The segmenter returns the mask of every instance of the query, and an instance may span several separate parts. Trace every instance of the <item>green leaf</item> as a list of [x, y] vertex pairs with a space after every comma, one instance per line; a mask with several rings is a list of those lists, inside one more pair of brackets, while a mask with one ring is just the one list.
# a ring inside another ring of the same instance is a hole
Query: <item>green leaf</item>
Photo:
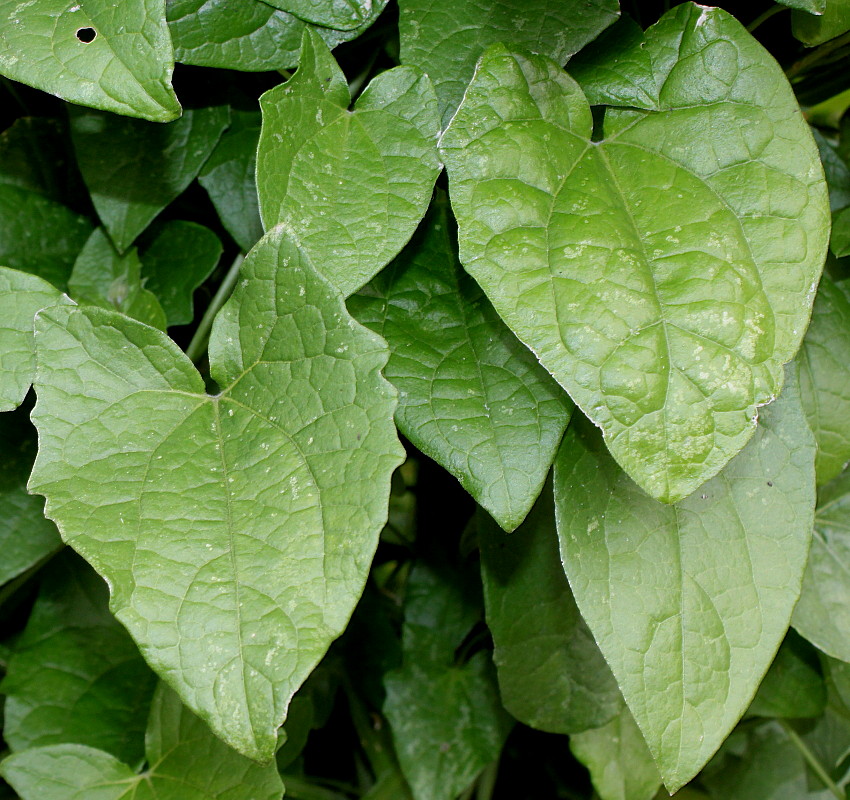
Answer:
[[551, 487], [549, 483], [524, 523], [511, 535], [504, 534], [485, 514], [478, 514], [478, 529], [487, 623], [494, 640], [494, 661], [497, 667], [501, 699], [506, 709], [520, 721], [534, 728], [554, 733], [576, 733], [605, 724], [617, 713], [622, 702], [619, 689], [573, 599], [560, 560]]
[[578, 605], [611, 668], [671, 792], [688, 782], [703, 766], [747, 708], [784, 635], [799, 592], [809, 546], [814, 508], [814, 443], [804, 418], [792, 371], [781, 399], [764, 411], [755, 439], [718, 475], [699, 492], [669, 507], [646, 497], [608, 456], [596, 431], [587, 423], [570, 427], [555, 463], [555, 494], [561, 557]]
[[831, 211], [835, 212], [850, 205], [850, 169], [843, 158], [836, 149], [817, 129], [813, 128], [812, 132], [819, 151], [820, 158], [824, 171], [829, 191]]
[[472, 577], [448, 568], [435, 568], [418, 561], [408, 579], [403, 636], [404, 659], [403, 668], [389, 672], [385, 677], [386, 697], [384, 712], [390, 723], [398, 759], [415, 800], [452, 800], [472, 783], [481, 770], [498, 757], [511, 724], [501, 705], [492, 663], [486, 651], [479, 651], [463, 664], [454, 663], [454, 652], [462, 643], [479, 613], [472, 599]]
[[391, 473], [404, 456], [392, 422], [396, 392], [378, 373], [388, 358], [384, 343], [349, 317], [339, 295], [315, 270], [308, 258], [277, 229], [263, 239], [243, 263], [240, 284], [215, 321], [210, 342], [211, 373], [223, 391], [214, 397], [204, 394], [204, 381], [184, 354], [164, 334], [112, 312], [86, 308], [41, 313], [38, 324], [38, 401], [32, 416], [40, 434], [40, 447], [29, 488], [47, 497], [46, 514], [58, 524], [64, 539], [86, 558], [111, 584], [111, 610], [132, 634], [148, 661], [229, 745], [257, 760], [271, 759], [290, 697], [344, 627], [360, 594], [386, 513]]
[[834, 255], [839, 258], [850, 255], [850, 208], [845, 208], [834, 214], [830, 245]]
[[502, 42], [547, 56], [562, 64], [618, 18], [619, 10], [617, 0], [501, 0], [497, 3], [472, 0], [400, 0], [399, 28], [402, 63], [417, 66], [430, 76], [436, 89], [443, 125], [447, 124], [460, 103], [477, 61], [488, 45]]
[[146, 751], [149, 768], [138, 773], [106, 752], [75, 744], [64, 744], [32, 749], [14, 754], [0, 764], [0, 773], [25, 800], [230, 800], [249, 796], [254, 800], [281, 800], [284, 789], [274, 765], [260, 766], [232, 751], [212, 735], [204, 723], [182, 706], [176, 694], [161, 684], [154, 697], [146, 735]]
[[822, 14], [817, 16], [803, 12], [793, 12], [792, 17], [792, 27], [793, 35], [807, 46], [815, 46], [823, 43], [847, 32], [850, 28], [850, 0], [827, 0]]
[[153, 232], [152, 240], [145, 243], [141, 252], [143, 280], [147, 288], [158, 298], [167, 319], [167, 326], [189, 324], [194, 318], [193, 293], [209, 276], [217, 265], [222, 252], [222, 246], [217, 236], [209, 229], [196, 223], [180, 220], [167, 222]]
[[836, 283], [824, 274], [814, 305], [811, 323], [798, 357], [801, 393], [805, 413], [818, 445], [816, 465], [818, 485], [825, 484], [840, 473], [850, 459], [850, 430], [847, 423], [850, 418], [850, 283], [843, 281]]
[[158, 125], [98, 112], [70, 109], [72, 136], [79, 166], [98, 214], [117, 249], [123, 253], [158, 213], [175, 199], [197, 175], [229, 122], [228, 108], [222, 106], [185, 111], [180, 119], [167, 125]]
[[333, 283], [347, 296], [361, 287], [402, 249], [425, 214], [440, 167], [435, 146], [439, 128], [434, 91], [427, 76], [413, 68], [401, 67], [380, 73], [359, 97], [352, 112], [347, 111], [350, 100], [347, 82], [324, 42], [311, 29], [304, 33], [301, 62], [295, 77], [261, 96], [263, 123], [257, 159], [258, 186], [261, 215], [267, 229], [282, 223]]
[[846, 633], [850, 628], [850, 472], [846, 471], [819, 490], [813, 538], [801, 596], [795, 609], [792, 623], [799, 633], [828, 655], [846, 661], [850, 661], [850, 642]]
[[419, 449], [445, 467], [506, 530], [513, 530], [522, 522], [540, 492], [573, 408], [567, 396], [502, 322], [477, 285], [462, 270], [456, 256], [456, 228], [444, 196], [434, 204], [411, 242], [392, 264], [347, 303], [355, 318], [387, 339], [392, 353], [384, 374], [401, 392], [396, 418], [400, 431]]
[[778, 0], [784, 6], [809, 12], [811, 14], [819, 15], [823, 14], [827, 6], [828, 0]]
[[604, 726], [575, 734], [569, 740], [570, 749], [575, 757], [588, 768], [593, 785], [601, 800], [653, 800], [661, 784], [661, 777], [640, 731], [627, 707], [620, 700], [620, 711]]
[[0, 0], [0, 18], [13, 22], [0, 27], [0, 74], [54, 94], [70, 102], [158, 122], [167, 122], [180, 116], [181, 109], [170, 83], [173, 67], [173, 54], [165, 19], [165, 0], [124, 0], [117, 5], [109, 0], [41, 0], [36, 3], [22, 4], [16, 0]]
[[758, 407], [770, 402], [782, 388], [782, 365], [793, 357], [802, 340], [826, 250], [828, 219], [825, 188], [816, 150], [785, 77], [771, 56], [723, 10], [684, 4], [674, 8], [646, 33], [663, 111], [608, 110], [605, 140], [591, 141], [591, 110], [577, 85], [552, 61], [492, 47], [484, 56], [462, 104], [441, 142], [449, 174], [452, 204], [459, 223], [460, 258], [508, 324], [604, 433], [613, 456], [636, 482], [656, 499], [675, 503], [717, 473], [754, 434]]
[[102, 228], [98, 228], [91, 235], [76, 260], [68, 285], [72, 297], [79, 302], [119, 311], [135, 319], [163, 330], [167, 327], [165, 313], [154, 294], [141, 286], [141, 265], [135, 247], [122, 254], [118, 253]]
[[199, 182], [209, 194], [224, 227], [243, 251], [249, 251], [263, 234], [262, 222], [260, 218], [255, 175], [257, 148], [260, 134], [261, 116], [259, 112], [242, 112], [231, 109], [231, 127], [225, 132], [199, 175]]
[[35, 368], [35, 359], [33, 329], [35, 316], [40, 310], [55, 305], [72, 302], [52, 285], [37, 276], [0, 266], [0, 412], [7, 412], [17, 407], [24, 399], [34, 378]]
[[317, 3], [313, 0], [265, 0], [268, 4], [291, 14], [315, 25], [342, 30], [352, 30], [363, 26], [366, 21], [373, 17], [373, 0], [327, 0], [321, 3]]
[[[169, 27], [174, 44], [176, 60], [181, 63], [248, 71], [280, 70], [295, 67], [298, 63], [303, 32], [310, 24], [295, 16], [258, 0], [241, 0], [237, 5], [230, 0], [165, 0]], [[371, 26], [386, 5], [387, 0], [373, 0], [370, 11], [360, 26], [350, 30], [338, 30], [326, 27], [315, 27], [315, 32], [332, 48], [343, 42], [356, 38]]]
[[42, 571], [41, 590], [22, 636], [17, 641], [0, 689], [6, 696], [4, 737], [13, 751], [54, 744], [75, 743], [105, 750], [128, 764], [142, 763], [144, 755], [144, 724], [156, 681], [129, 635], [107, 610], [108, 590], [102, 579], [76, 556], [67, 551]]

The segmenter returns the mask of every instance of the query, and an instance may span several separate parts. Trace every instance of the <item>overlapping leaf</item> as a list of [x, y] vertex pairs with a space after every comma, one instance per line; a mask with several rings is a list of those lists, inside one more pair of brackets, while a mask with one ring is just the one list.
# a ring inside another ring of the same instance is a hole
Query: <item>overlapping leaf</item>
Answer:
[[850, 29], [850, 0], [826, 0], [820, 14], [816, 15], [799, 11], [794, 12], [792, 18], [793, 35], [809, 47], [821, 44], [845, 33]]
[[440, 167], [435, 146], [439, 125], [434, 92], [428, 77], [415, 68], [401, 67], [382, 73], [371, 82], [349, 113], [350, 95], [347, 82], [324, 42], [310, 29], [304, 35], [299, 70], [290, 81], [262, 95], [263, 124], [257, 159], [258, 187], [262, 220], [267, 229], [282, 223], [343, 294], [348, 295], [360, 288], [394, 257], [408, 241], [426, 211]]
[[595, 430], [588, 425], [569, 429], [555, 465], [556, 504], [562, 560], [579, 608], [607, 660], [671, 792], [689, 781], [711, 756], [747, 708], [784, 635], [799, 593], [811, 536], [814, 508], [814, 441], [805, 421], [795, 381], [790, 378], [781, 398], [765, 410], [754, 440], [716, 477], [691, 496], [669, 507], [645, 496], [608, 456]]
[[264, 0], [274, 7], [278, 8], [315, 25], [342, 30], [351, 30], [359, 28], [373, 16], [375, 3], [371, 0], [325, 0], [319, 4], [312, 0]]
[[16, 0], [1, 0], [0, 11], [4, 24], [0, 29], [0, 74], [59, 96], [74, 103], [159, 122], [167, 122], [179, 116], [181, 109], [170, 83], [173, 66], [173, 53], [165, 18], [165, 0], [124, 0], [119, 4], [105, 0], [42, 0], [34, 3], [21, 3]]
[[212, 376], [224, 390], [214, 397], [204, 394], [204, 381], [185, 356], [166, 335], [112, 312], [89, 308], [42, 311], [38, 323], [39, 378], [33, 419], [40, 431], [40, 449], [29, 488], [47, 497], [46, 514], [56, 521], [64, 538], [111, 583], [111, 609], [136, 640], [148, 661], [230, 746], [256, 759], [270, 759], [292, 694], [345, 625], [363, 585], [386, 513], [390, 474], [403, 456], [392, 421], [396, 393], [379, 374], [387, 359], [385, 344], [347, 315], [340, 296], [313, 268], [308, 258], [277, 229], [263, 239], [244, 262], [240, 285], [215, 322], [210, 345]]
[[419, 448], [444, 466], [506, 530], [513, 530], [522, 522], [540, 491], [566, 426], [572, 406], [566, 395], [498, 317], [476, 284], [462, 271], [456, 257], [455, 226], [444, 197], [434, 205], [412, 241], [392, 265], [347, 303], [358, 320], [386, 338], [392, 353], [384, 374], [401, 392], [396, 417], [401, 432]]
[[607, 110], [602, 141], [591, 141], [592, 121], [586, 97], [554, 61], [493, 46], [484, 56], [462, 104], [441, 142], [449, 173], [452, 204], [459, 223], [460, 259], [484, 289], [501, 316], [604, 432], [611, 453], [635, 481], [651, 495], [666, 502], [679, 501], [720, 470], [754, 433], [758, 407], [771, 401], [782, 386], [782, 365], [793, 357], [803, 337], [827, 245], [828, 215], [825, 187], [815, 147], [787, 81], [774, 61], [739, 23], [722, 10], [683, 4], [670, 11], [647, 33], [658, 111]]

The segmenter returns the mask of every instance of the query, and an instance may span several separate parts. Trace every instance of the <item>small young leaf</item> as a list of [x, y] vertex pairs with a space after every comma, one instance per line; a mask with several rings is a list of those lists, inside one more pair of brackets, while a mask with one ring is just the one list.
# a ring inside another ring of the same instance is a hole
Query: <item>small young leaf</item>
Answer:
[[513, 530], [522, 522], [540, 492], [573, 408], [569, 398], [502, 322], [477, 285], [462, 270], [456, 257], [455, 226], [444, 196], [434, 204], [411, 242], [392, 264], [347, 303], [356, 318], [387, 339], [392, 353], [384, 374], [401, 392], [396, 418], [400, 430], [416, 446], [451, 472], [504, 529]]
[[112, 112], [159, 122], [167, 122], [179, 117], [181, 109], [170, 83], [173, 66], [173, 54], [165, 18], [165, 0], [121, 0], [120, 4], [105, 0], [41, 0], [35, 3], [21, 3], [16, 0], [0, 0], [0, 17], [7, 22], [0, 29], [0, 74], [51, 93], [71, 102]]
[[144, 756], [144, 723], [157, 679], [144, 662], [130, 636], [108, 611], [108, 590], [101, 577], [69, 550], [45, 568], [41, 577], [41, 589], [24, 632], [17, 641], [0, 689], [6, 697], [4, 737], [13, 751], [54, 744], [74, 743], [102, 749], [130, 764], [140, 763]]
[[782, 365], [794, 356], [802, 340], [825, 254], [829, 221], [826, 190], [813, 141], [787, 80], [772, 57], [725, 11], [686, 3], [674, 8], [646, 33], [661, 104], [659, 112], [607, 111], [605, 140], [592, 142], [592, 118], [586, 97], [554, 61], [493, 47], [484, 54], [464, 101], [441, 140], [449, 175], [452, 205], [459, 223], [460, 260], [489, 296], [499, 314], [605, 434], [607, 446], [624, 469], [648, 494], [669, 504], [687, 496], [724, 466], [754, 434], [758, 407], [771, 401], [782, 387]]
[[383, 341], [349, 317], [340, 296], [278, 228], [262, 239], [243, 264], [239, 286], [214, 323], [210, 344], [211, 373], [223, 392], [206, 396], [202, 376], [166, 335], [112, 312], [88, 308], [40, 313], [37, 330], [39, 373], [33, 419], [40, 432], [40, 447], [29, 488], [47, 497], [46, 514], [56, 521], [64, 538], [110, 582], [112, 610], [137, 641], [146, 659], [229, 745], [257, 760], [271, 759], [290, 697], [344, 627], [361, 592], [386, 514], [391, 473], [404, 456], [392, 423], [396, 391], [379, 375], [388, 355]]
[[718, 475], [698, 492], [670, 507], [648, 498], [613, 462], [590, 424], [570, 427], [555, 463], [555, 494], [561, 555], [576, 601], [610, 666], [671, 792], [688, 782], [708, 760], [748, 706], [785, 633], [799, 592], [809, 546], [814, 512], [814, 442], [804, 418], [792, 371], [782, 396], [764, 412], [754, 440]]
[[258, 187], [262, 220], [267, 229], [282, 223], [338, 289], [346, 296], [360, 288], [396, 255], [407, 242], [426, 211], [440, 166], [435, 145], [439, 126], [434, 91], [427, 76], [413, 68], [401, 67], [382, 73], [370, 83], [349, 113], [350, 97], [347, 82], [326, 45], [312, 29], [304, 33], [301, 62], [294, 78], [262, 95], [263, 124], [257, 159]]
[[478, 529], [487, 623], [494, 639], [494, 661], [497, 667], [501, 699], [506, 709], [521, 722], [538, 729], [555, 733], [575, 733], [606, 724], [618, 711], [622, 698], [610, 670], [577, 608], [560, 562], [551, 485], [547, 485], [525, 522], [508, 536], [484, 513], [478, 515]]
[[547, 56], [562, 64], [617, 19], [619, 12], [617, 0], [500, 0], [494, 3], [475, 0], [400, 0], [399, 31], [402, 63], [418, 67], [430, 76], [436, 89], [443, 125], [447, 124], [460, 103], [477, 61], [488, 45], [502, 42]]
[[64, 744], [35, 748], [14, 754], [0, 763], [0, 773], [25, 800], [197, 800], [232, 800], [249, 796], [253, 800], [282, 800], [283, 788], [274, 763], [262, 767], [234, 752], [213, 736], [205, 724], [184, 707], [175, 693], [160, 684], [154, 697], [146, 734], [146, 754], [149, 768], [140, 773], [103, 751], [75, 744]]
[[72, 136], [79, 166], [98, 214], [119, 252], [125, 251], [161, 210], [174, 200], [196, 176], [214, 148], [227, 124], [229, 116], [227, 107], [212, 107], [185, 111], [180, 119], [167, 125], [159, 125], [94, 111], [75, 110], [70, 106]]

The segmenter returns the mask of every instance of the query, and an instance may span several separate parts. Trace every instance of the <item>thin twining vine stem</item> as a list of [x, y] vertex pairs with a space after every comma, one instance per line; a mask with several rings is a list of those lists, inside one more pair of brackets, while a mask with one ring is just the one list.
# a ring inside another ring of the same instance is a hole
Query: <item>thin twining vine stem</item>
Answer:
[[791, 741], [814, 772], [828, 790], [839, 800], [846, 800], [845, 795], [828, 774], [818, 759], [799, 735], [788, 722], [784, 720], [780, 720], [781, 725]]
[[186, 354], [192, 362], [197, 362], [205, 351], [211, 327], [214, 319], [221, 307], [229, 297], [235, 285], [244, 256], [240, 253], [234, 260], [200, 322], [186, 350]]

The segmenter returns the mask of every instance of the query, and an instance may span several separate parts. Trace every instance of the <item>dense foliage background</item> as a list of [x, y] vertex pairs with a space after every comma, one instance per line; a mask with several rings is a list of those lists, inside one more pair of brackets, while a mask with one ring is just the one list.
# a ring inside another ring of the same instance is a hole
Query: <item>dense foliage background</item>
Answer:
[[41, 0], [34, 4], [0, 0], [0, 600], [5, 798], [194, 798], [340, 800], [551, 798], [752, 800], [850, 797], [850, 114], [850, 4], [845, 0], [721, 3], [719, 8], [638, 0], [220, 0]]

